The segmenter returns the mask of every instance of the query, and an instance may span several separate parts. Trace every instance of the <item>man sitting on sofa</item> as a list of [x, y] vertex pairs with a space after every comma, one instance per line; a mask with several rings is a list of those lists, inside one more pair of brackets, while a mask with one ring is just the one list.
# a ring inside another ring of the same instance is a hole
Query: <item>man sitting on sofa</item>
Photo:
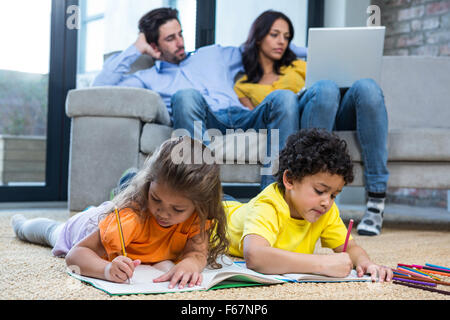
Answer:
[[[93, 82], [94, 86], [113, 85], [146, 88], [159, 93], [166, 105], [175, 129], [186, 129], [192, 137], [203, 137], [206, 129], [219, 129], [224, 135], [227, 129], [258, 130], [267, 128], [267, 156], [273, 160], [279, 155], [272, 154], [283, 147], [288, 136], [299, 129], [299, 119], [298, 100], [296, 94], [287, 90], [278, 90], [269, 95], [257, 108], [250, 110], [241, 104], [233, 88], [235, 76], [242, 69], [241, 49], [237, 47], [223, 47], [219, 45], [206, 46], [190, 53], [185, 53], [183, 37], [177, 10], [169, 8], [160, 8], [148, 12], [139, 21], [139, 36], [135, 43], [124, 51], [111, 57], [105, 61], [103, 69]], [[155, 66], [129, 75], [130, 66], [143, 54], [147, 54], [155, 59]], [[261, 179], [261, 189], [276, 180], [266, 170]], [[306, 57], [306, 48], [291, 46], [298, 57]], [[263, 161], [266, 169], [271, 166], [271, 161]], [[274, 140], [272, 145], [272, 134]]]

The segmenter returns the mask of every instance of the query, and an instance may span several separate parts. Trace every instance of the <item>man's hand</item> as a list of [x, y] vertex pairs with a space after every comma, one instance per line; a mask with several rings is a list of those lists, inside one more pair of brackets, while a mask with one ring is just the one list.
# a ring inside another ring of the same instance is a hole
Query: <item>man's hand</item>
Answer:
[[149, 55], [154, 59], [159, 59], [161, 55], [161, 52], [157, 49], [155, 45], [153, 46], [151, 45], [146, 41], [145, 34], [141, 32], [138, 37], [134, 45], [135, 45], [138, 50], [143, 54], [145, 54]]

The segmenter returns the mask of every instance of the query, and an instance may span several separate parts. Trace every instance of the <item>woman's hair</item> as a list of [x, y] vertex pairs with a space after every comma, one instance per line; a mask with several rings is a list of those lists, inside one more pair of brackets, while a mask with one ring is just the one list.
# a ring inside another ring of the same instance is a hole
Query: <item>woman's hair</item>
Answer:
[[139, 31], [145, 34], [147, 43], [158, 43], [159, 35], [159, 30], [160, 26], [173, 19], [179, 21], [178, 16], [178, 12], [176, 9], [168, 8], [159, 8], [150, 11], [140, 18], [138, 25]]
[[345, 184], [351, 183], [354, 178], [352, 161], [348, 152], [347, 143], [336, 135], [323, 129], [303, 129], [289, 136], [284, 147], [280, 153], [279, 160], [279, 168], [276, 174], [278, 185], [281, 190], [285, 190], [283, 182], [283, 173], [287, 170], [288, 177], [296, 181], [300, 181], [306, 176], [313, 175], [322, 172], [339, 175], [343, 177]]
[[243, 64], [247, 78], [247, 82], [254, 83], [258, 83], [264, 73], [259, 61], [259, 57], [260, 43], [270, 31], [274, 22], [278, 19], [282, 19], [288, 23], [290, 37], [289, 35], [288, 45], [281, 59], [274, 62], [274, 70], [276, 74], [280, 75], [280, 68], [283, 66], [289, 66], [297, 57], [289, 47], [290, 44], [294, 36], [294, 29], [291, 20], [284, 14], [277, 11], [269, 10], [264, 12], [256, 18], [252, 25], [247, 39], [244, 45], [244, 50], [242, 54], [242, 58]]
[[[166, 184], [174, 193], [181, 194], [192, 201], [199, 217], [201, 234], [209, 238], [208, 255], [208, 263], [215, 267], [221, 267], [216, 262], [217, 257], [228, 250], [228, 241], [226, 237], [226, 217], [222, 202], [222, 190], [220, 178], [220, 169], [218, 164], [207, 164], [196, 153], [203, 155], [207, 147], [202, 143], [187, 136], [172, 138], [163, 143], [155, 153], [147, 159], [142, 168], [132, 179], [127, 187], [112, 200], [118, 208], [131, 208], [144, 220], [152, 214], [148, 211], [148, 195], [151, 182], [156, 181]], [[211, 220], [211, 224], [208, 230], [204, 230], [207, 218]]]

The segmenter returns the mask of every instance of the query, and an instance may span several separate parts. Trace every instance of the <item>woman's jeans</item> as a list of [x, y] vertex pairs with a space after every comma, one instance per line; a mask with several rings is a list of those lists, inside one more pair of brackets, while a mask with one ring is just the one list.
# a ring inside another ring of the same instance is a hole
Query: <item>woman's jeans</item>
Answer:
[[387, 167], [387, 159], [388, 155], [387, 146], [388, 119], [382, 91], [375, 81], [371, 79], [362, 79], [355, 82], [345, 93], [342, 97], [339, 89], [335, 83], [328, 80], [318, 81], [301, 96], [299, 103], [301, 128], [323, 128], [331, 131], [356, 130], [361, 149], [361, 153], [364, 166], [364, 173], [366, 188], [368, 192], [382, 193], [386, 191], [389, 174]]
[[207, 145], [209, 141], [207, 129], [216, 129], [222, 134], [226, 134], [233, 130], [240, 129], [245, 131], [251, 129], [258, 131], [262, 129], [267, 129], [266, 153], [261, 174], [261, 190], [276, 180], [271, 173], [276, 171], [278, 162], [273, 160], [278, 158], [279, 152], [284, 146], [288, 136], [299, 130], [299, 123], [298, 96], [289, 90], [277, 90], [268, 95], [261, 104], [252, 110], [238, 106], [233, 106], [213, 112], [203, 97], [197, 90], [185, 89], [177, 92], [172, 98], [173, 122], [174, 128], [180, 136], [183, 130], [193, 138], [197, 138]]

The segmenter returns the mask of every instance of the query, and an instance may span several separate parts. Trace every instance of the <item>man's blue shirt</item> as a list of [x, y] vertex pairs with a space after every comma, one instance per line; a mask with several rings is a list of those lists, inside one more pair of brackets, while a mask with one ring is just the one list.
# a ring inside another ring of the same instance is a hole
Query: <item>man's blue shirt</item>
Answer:
[[[241, 47], [223, 47], [219, 45], [212, 45], [200, 48], [190, 54], [178, 64], [174, 64], [158, 60], [153, 67], [130, 74], [125, 74], [130, 71], [130, 66], [138, 59], [141, 54], [133, 44], [126, 50], [107, 59], [102, 70], [93, 82], [93, 86], [102, 86], [111, 85], [146, 88], [159, 93], [166, 105], [171, 116], [171, 97], [178, 91], [184, 89], [196, 89], [202, 94], [212, 111], [216, 111], [233, 106], [245, 108], [240, 102], [233, 88], [235, 77], [239, 71], [243, 71]], [[291, 45], [291, 48], [298, 57], [306, 57], [306, 48], [298, 47]]]

